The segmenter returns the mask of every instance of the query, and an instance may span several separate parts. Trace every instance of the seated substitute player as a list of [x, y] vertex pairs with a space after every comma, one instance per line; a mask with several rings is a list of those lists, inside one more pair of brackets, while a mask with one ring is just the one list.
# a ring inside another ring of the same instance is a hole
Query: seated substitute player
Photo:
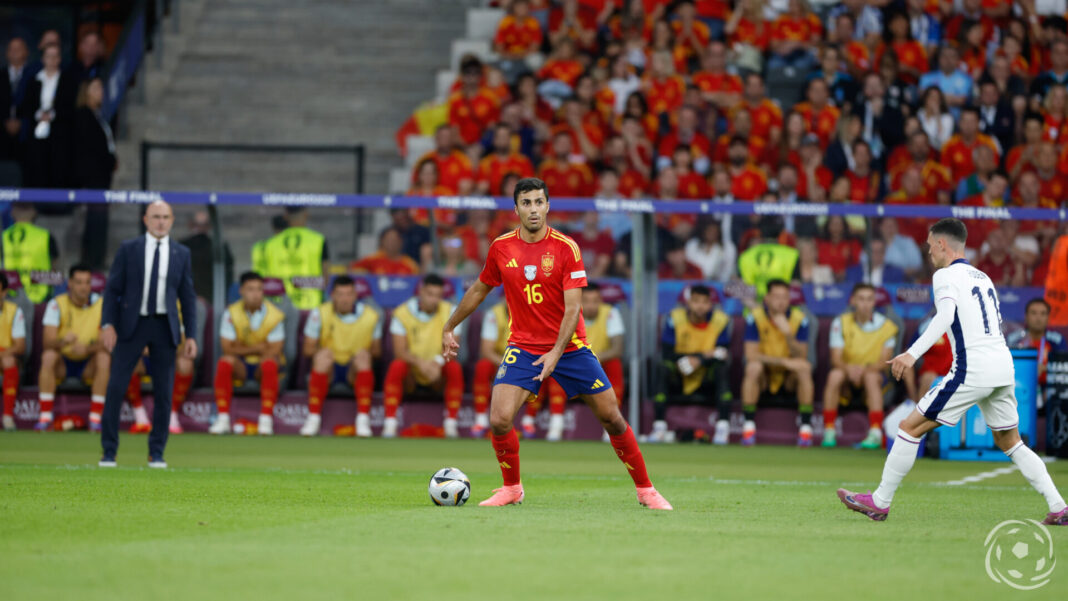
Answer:
[[235, 381], [242, 382], [252, 376], [260, 382], [261, 411], [256, 431], [261, 435], [273, 435], [273, 409], [278, 397], [280, 365], [284, 365], [283, 345], [285, 336], [283, 312], [264, 297], [262, 276], [255, 272], [245, 272], [240, 277], [240, 299], [229, 306], [223, 314], [219, 333], [222, 356], [217, 363], [214, 387], [218, 411], [217, 418], [208, 431], [212, 434], [227, 434], [231, 429], [230, 409]]
[[[48, 302], [42, 321], [43, 326], [41, 363], [38, 377], [39, 399], [43, 415], [45, 406], [50, 413], [57, 385], [69, 377], [78, 378], [91, 387], [91, 401], [89, 417], [89, 431], [99, 432], [110, 368], [110, 354], [98, 340], [103, 297], [92, 292], [91, 269], [86, 265], [78, 264], [69, 268], [68, 291], [57, 296]], [[42, 428], [50, 428], [52, 424], [41, 419]]]
[[346, 382], [354, 388], [357, 411], [355, 424], [357, 437], [368, 437], [372, 435], [369, 416], [374, 386], [373, 359], [381, 356], [382, 316], [377, 309], [357, 299], [355, 283], [351, 277], [344, 275], [334, 278], [329, 300], [309, 314], [304, 329], [303, 352], [312, 362], [308, 386], [308, 417], [300, 432], [303, 436], [316, 436], [320, 431], [322, 405], [333, 382]]
[[1063, 336], [1059, 332], [1048, 329], [1050, 309], [1049, 303], [1044, 298], [1035, 298], [1028, 302], [1025, 309], [1025, 329], [1017, 331], [1007, 337], [1007, 345], [1013, 349], [1036, 349], [1038, 353], [1039, 408], [1043, 405], [1046, 393], [1047, 367], [1050, 352], [1062, 352], [1068, 349]]
[[742, 387], [742, 397], [745, 416], [742, 445], [754, 445], [756, 433], [755, 418], [756, 407], [761, 391], [777, 394], [781, 390], [794, 391], [797, 396], [801, 422], [797, 445], [804, 447], [811, 446], [813, 432], [811, 423], [814, 389], [811, 364], [808, 358], [808, 320], [799, 308], [790, 306], [790, 286], [782, 280], [772, 280], [767, 283], [767, 292], [762, 306], [753, 309], [746, 321], [745, 340], [746, 365]]
[[850, 296], [851, 310], [836, 317], [832, 323], [829, 338], [831, 369], [827, 376], [824, 394], [823, 416], [824, 422], [823, 447], [834, 447], [836, 443], [836, 425], [839, 403], [863, 395], [869, 415], [869, 431], [860, 448], [873, 449], [882, 447], [883, 398], [887, 363], [892, 357], [898, 331], [897, 325], [875, 310], [877, 292], [871, 284], [859, 283], [854, 286]]
[[525, 178], [516, 183], [512, 196], [521, 222], [520, 228], [494, 239], [479, 278], [468, 290], [456, 311], [442, 327], [442, 352], [448, 363], [453, 365], [459, 345], [455, 331], [497, 285], [503, 285], [511, 321], [509, 344], [494, 382], [490, 412], [491, 441], [503, 476], [503, 486], [479, 505], [498, 506], [522, 503], [524, 495], [519, 466], [519, 440], [513, 426], [516, 414], [549, 376], [554, 376], [569, 397], [579, 396], [593, 411], [609, 435], [613, 447], [633, 478], [639, 503], [654, 509], [671, 510], [671, 505], [652, 487], [635, 435], [620, 412], [617, 397], [605, 372], [588, 346], [581, 309], [581, 290], [587, 283], [581, 252], [575, 241], [546, 225], [549, 203], [547, 185], [538, 178]]
[[[586, 329], [587, 341], [591, 350], [598, 359], [617, 398], [617, 403], [621, 408], [625, 393], [622, 360], [624, 348], [624, 322], [621, 313], [617, 307], [604, 303], [600, 285], [595, 282], [588, 282], [582, 293], [582, 311]], [[550, 402], [551, 411], [549, 429], [545, 439], [551, 441], [561, 439], [564, 426], [563, 411], [567, 405], [561, 404], [558, 410], [554, 412]], [[560, 388], [556, 380], [550, 378], [550, 387]], [[608, 432], [604, 431], [604, 442], [610, 442]]]
[[464, 385], [462, 367], [456, 362], [446, 362], [438, 352], [438, 335], [455, 306], [443, 298], [445, 281], [437, 274], [429, 274], [422, 279], [418, 293], [394, 311], [390, 326], [395, 357], [388, 368], [384, 385], [385, 418], [382, 437], [396, 437], [397, 429], [396, 411], [405, 393], [414, 391], [417, 385], [443, 391], [446, 414], [443, 424], [446, 437], [458, 438], [458, 414], [462, 399]]
[[[0, 311], [0, 369], [2, 369], [3, 429], [8, 430], [15, 430], [14, 407], [19, 385], [19, 371], [26, 347], [26, 327], [22, 310], [13, 302], [6, 299], [8, 283], [7, 278], [0, 274]], [[47, 409], [42, 405], [39, 422], [34, 429], [41, 430], [50, 428], [52, 420], [52, 406], [50, 402]], [[42, 428], [42, 423], [48, 424]]]
[[[142, 381], [149, 381], [147, 374], [151, 373], [151, 358], [147, 348], [143, 352], [142, 358], [135, 367], [130, 379], [126, 393], [126, 398], [135, 415], [135, 422], [130, 429], [130, 433], [151, 433], [151, 424], [143, 406], [142, 389]], [[184, 433], [178, 416], [192, 383], [194, 372], [194, 359], [181, 355], [175, 358], [175, 373], [172, 391], [172, 408], [169, 426], [169, 433], [176, 434]], [[180, 336], [180, 345], [184, 344], [185, 336], [184, 325], [179, 314]], [[180, 312], [181, 303], [177, 302], [178, 306]]]
[[662, 388], [655, 398], [655, 419], [650, 439], [658, 442], [663, 441], [668, 428], [666, 416], [670, 395], [681, 395], [714, 401], [719, 412], [713, 440], [716, 445], [728, 444], [730, 428], [729, 423], [732, 397], [728, 387], [728, 348], [730, 343], [727, 331], [729, 317], [713, 303], [710, 289], [702, 284], [690, 288], [684, 307], [676, 307], [669, 314], [665, 322], [661, 339], [662, 360], [660, 370], [660, 384]]
[[949, 375], [927, 393], [899, 426], [897, 438], [886, 459], [881, 482], [873, 494], [862, 494], [838, 488], [837, 494], [842, 503], [876, 521], [886, 520], [896, 490], [915, 463], [917, 446], [924, 435], [942, 424], [955, 426], [971, 407], [977, 405], [993, 435], [995, 444], [1013, 461], [1024, 477], [1047, 501], [1049, 512], [1043, 522], [1048, 525], [1068, 525], [1068, 512], [1065, 502], [1052, 481], [1045, 464], [1022, 440], [1018, 431], [1019, 418], [1015, 396], [1015, 375], [1012, 357], [1001, 331], [1000, 302], [994, 285], [986, 274], [967, 263], [964, 259], [968, 228], [956, 218], [945, 218], [931, 226], [928, 237], [931, 261], [936, 270], [932, 283], [937, 312], [924, 334], [905, 352], [890, 361], [892, 375], [897, 379], [948, 330], [951, 334], [954, 362]]

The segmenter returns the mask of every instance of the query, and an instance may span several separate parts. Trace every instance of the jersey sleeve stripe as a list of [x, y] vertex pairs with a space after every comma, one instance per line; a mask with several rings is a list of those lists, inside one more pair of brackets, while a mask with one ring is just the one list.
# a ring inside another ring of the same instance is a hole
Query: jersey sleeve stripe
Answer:
[[574, 254], [574, 259], [577, 261], [581, 260], [581, 253], [578, 246], [574, 241], [567, 237], [554, 231], [551, 234], [553, 238], [567, 244]]
[[494, 239], [493, 243], [494, 242], [502, 241], [517, 234], [518, 230], [513, 230], [505, 234], [501, 235]]

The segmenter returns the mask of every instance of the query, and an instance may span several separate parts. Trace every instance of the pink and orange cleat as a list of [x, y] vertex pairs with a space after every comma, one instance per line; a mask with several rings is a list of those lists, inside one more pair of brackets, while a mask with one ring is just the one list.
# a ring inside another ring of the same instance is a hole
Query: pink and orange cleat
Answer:
[[644, 488], [637, 488], [637, 497], [640, 504], [651, 509], [662, 510], [673, 510], [672, 505], [652, 486]]
[[494, 494], [489, 498], [479, 503], [480, 506], [502, 506], [516, 504], [521, 504], [525, 496], [522, 484], [504, 486], [494, 490]]
[[885, 508], [879, 508], [874, 501], [870, 493], [864, 494], [852, 492], [842, 488], [837, 490], [837, 494], [842, 503], [848, 508], [852, 510], [865, 515], [875, 521], [885, 521], [889, 513], [889, 507]]
[[1057, 513], [1049, 512], [1043, 522], [1046, 525], [1057, 525], [1068, 526], [1068, 508], [1066, 508]]

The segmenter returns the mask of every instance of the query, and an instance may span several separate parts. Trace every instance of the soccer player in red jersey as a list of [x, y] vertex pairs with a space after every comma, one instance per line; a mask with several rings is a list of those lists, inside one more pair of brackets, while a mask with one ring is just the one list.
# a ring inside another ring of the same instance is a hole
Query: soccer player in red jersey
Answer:
[[493, 446], [503, 475], [503, 486], [479, 505], [498, 506], [522, 503], [524, 495], [519, 466], [519, 440], [512, 423], [522, 404], [538, 393], [542, 382], [552, 376], [570, 398], [578, 396], [590, 407], [608, 433], [612, 445], [635, 483], [639, 503], [649, 508], [669, 510], [673, 507], [652, 487], [636, 437], [619, 410], [616, 396], [607, 375], [588, 345], [581, 310], [582, 288], [588, 284], [580, 250], [575, 241], [546, 225], [549, 202], [546, 183], [533, 177], [519, 180], [512, 194], [521, 227], [497, 238], [492, 244], [483, 270], [442, 330], [442, 353], [447, 361], [455, 358], [460, 345], [454, 331], [483, 301], [493, 288], [502, 284], [511, 321], [509, 343], [497, 372], [491, 396], [490, 419]]

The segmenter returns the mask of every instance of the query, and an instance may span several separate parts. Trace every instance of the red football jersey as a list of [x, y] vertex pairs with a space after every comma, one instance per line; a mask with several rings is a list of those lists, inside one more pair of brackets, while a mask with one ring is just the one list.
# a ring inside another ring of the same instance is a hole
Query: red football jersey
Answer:
[[[564, 291], [588, 285], [580, 248], [571, 238], [549, 227], [547, 235], [537, 243], [528, 243], [520, 238], [518, 229], [503, 235], [494, 240], [489, 249], [487, 259], [479, 278], [482, 283], [492, 287], [504, 285], [505, 298], [511, 319], [509, 345], [539, 355], [549, 352], [556, 342], [564, 312]], [[564, 352], [574, 351], [587, 346], [584, 321], [580, 312], [576, 330]]]

